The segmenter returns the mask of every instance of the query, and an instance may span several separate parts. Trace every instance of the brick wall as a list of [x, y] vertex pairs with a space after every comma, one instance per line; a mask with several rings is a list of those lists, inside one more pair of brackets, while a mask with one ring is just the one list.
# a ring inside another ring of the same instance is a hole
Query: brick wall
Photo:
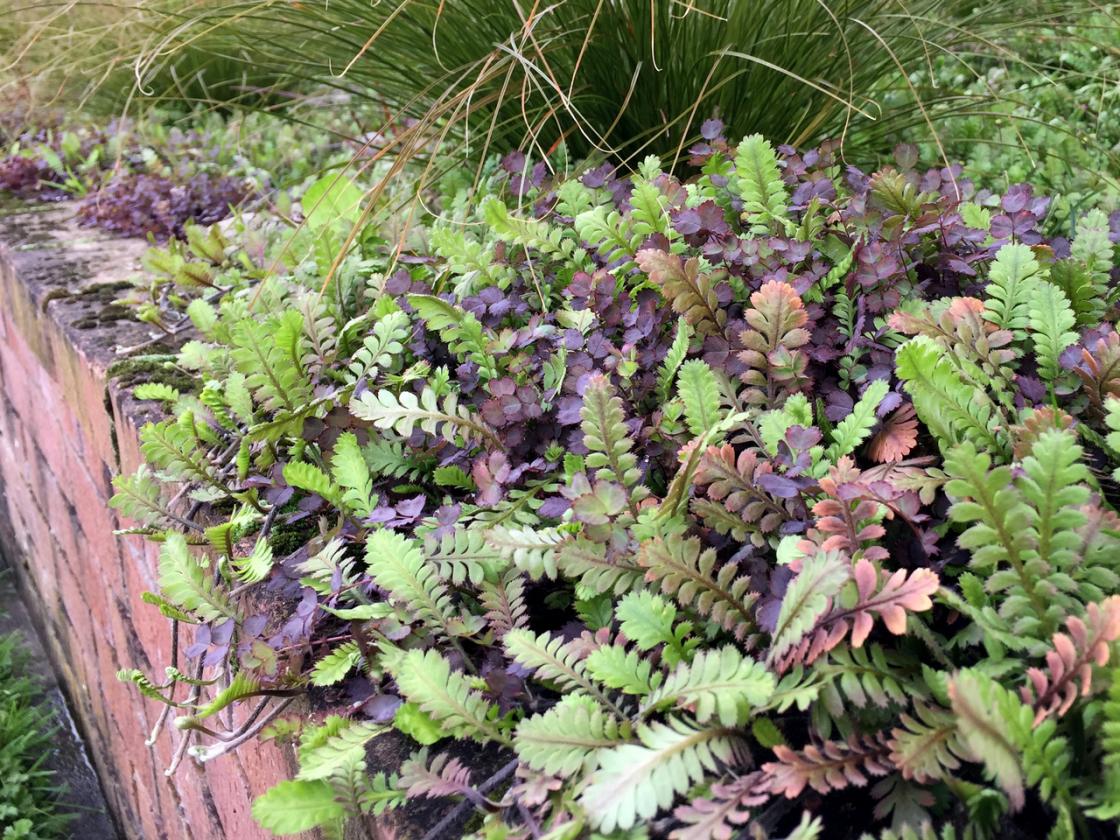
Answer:
[[144, 413], [106, 372], [119, 357], [117, 347], [142, 344], [149, 332], [111, 304], [125, 278], [135, 270], [143, 242], [110, 240], [74, 226], [71, 209], [64, 205], [45, 209], [0, 211], [0, 547], [16, 572], [84, 734], [108, 800], [125, 834], [136, 838], [264, 838], [248, 811], [253, 797], [292, 773], [290, 756], [273, 746], [251, 743], [200, 768], [186, 761], [175, 778], [163, 776], [174, 744], [169, 724], [153, 750], [144, 742], [161, 709], [115, 678], [119, 668], [138, 667], [158, 676], [170, 659], [170, 625], [155, 608], [141, 603], [140, 593], [156, 588], [156, 552], [139, 538], [113, 536], [120, 523], [107, 505], [114, 473], [134, 469], [139, 460], [137, 431]]

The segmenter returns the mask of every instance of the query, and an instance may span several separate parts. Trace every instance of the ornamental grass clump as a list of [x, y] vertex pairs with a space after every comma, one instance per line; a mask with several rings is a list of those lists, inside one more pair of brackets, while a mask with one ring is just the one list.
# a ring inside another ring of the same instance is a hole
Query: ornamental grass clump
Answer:
[[518, 146], [544, 156], [562, 139], [577, 157], [591, 152], [636, 161], [652, 151], [674, 168], [706, 115], [721, 113], [735, 137], [757, 130], [778, 141], [803, 144], [828, 136], [844, 138], [853, 152], [877, 154], [885, 137], [903, 130], [929, 135], [931, 114], [968, 105], [983, 111], [989, 102], [960, 96], [957, 88], [915, 87], [909, 78], [932, 67], [933, 58], [946, 52], [967, 69], [976, 51], [1017, 65], [1017, 51], [1004, 45], [1010, 35], [1056, 26], [1085, 12], [1069, 3], [1042, 3], [1025, 15], [1022, 5], [991, 0], [973, 5], [926, 0], [906, 4], [869, 0], [833, 5], [807, 0], [656, 2], [649, 0], [563, 0], [549, 4], [486, 0], [396, 0], [374, 3], [357, 0], [290, 3], [271, 0], [226, 0], [185, 8], [180, 0], [144, 3], [146, 19], [155, 31], [132, 55], [140, 90], [168, 88], [154, 81], [185, 55], [210, 54], [220, 66], [208, 76], [217, 85], [222, 69], [235, 81], [241, 73], [285, 75], [287, 87], [305, 84], [335, 88], [418, 124], [398, 150], [422, 156], [433, 139], [453, 139], [458, 153], [477, 162], [491, 149]]
[[[159, 591], [144, 596], [184, 640], [165, 674], [121, 673], [175, 716], [176, 759], [215, 760], [259, 733], [298, 742], [300, 771], [255, 802], [256, 820], [278, 834], [319, 827], [339, 837], [347, 820], [372, 820], [417, 798], [463, 801], [438, 830], [476, 836], [818, 837], [1105, 836], [1120, 811], [1120, 674], [1113, 659], [1120, 632], [1120, 535], [1113, 470], [1120, 462], [1120, 351], [1110, 229], [1099, 210], [1084, 214], [1071, 244], [1049, 238], [1046, 198], [1023, 186], [978, 194], [956, 169], [917, 170], [913, 148], [899, 147], [894, 164], [871, 174], [840, 164], [834, 144], [802, 153], [753, 135], [732, 143], [714, 121], [690, 154], [698, 173], [683, 181], [650, 156], [629, 176], [604, 166], [558, 181], [540, 159], [514, 153], [491, 171], [481, 199], [450, 175], [399, 237], [364, 230], [339, 262], [337, 220], [309, 207], [347, 208], [361, 190], [333, 175], [310, 191], [301, 232], [257, 258], [196, 228], [173, 268], [146, 281], [146, 318], [194, 327], [173, 363], [197, 381], [191, 390], [148, 382], [135, 395], [162, 403], [168, 416], [141, 431], [144, 466], [117, 479], [114, 506], [160, 548]], [[401, 767], [367, 767], [366, 745], [393, 729], [416, 744]], [[446, 750], [456, 739], [486, 746], [498, 770], [465, 764]], [[224, 711], [235, 703], [251, 710], [240, 727]]]

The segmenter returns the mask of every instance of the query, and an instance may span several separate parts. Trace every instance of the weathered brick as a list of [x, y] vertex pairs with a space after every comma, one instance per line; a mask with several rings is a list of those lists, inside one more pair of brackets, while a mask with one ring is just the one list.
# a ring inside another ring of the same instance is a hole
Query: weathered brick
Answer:
[[122, 323], [119, 335], [88, 335], [79, 329], [78, 287], [125, 278], [132, 270], [143, 243], [108, 241], [84, 233], [72, 243], [80, 258], [49, 242], [28, 247], [18, 239], [37, 244], [44, 237], [67, 241], [66, 208], [14, 222], [0, 218], [0, 241], [14, 248], [0, 251], [0, 538], [24, 589], [34, 602], [46, 643], [88, 742], [111, 807], [128, 837], [202, 840], [267, 837], [250, 816], [251, 798], [292, 773], [292, 755], [270, 744], [245, 744], [238, 753], [197, 768], [188, 760], [170, 780], [164, 773], [179, 737], [168, 721], [153, 749], [144, 743], [161, 709], [114, 676], [119, 667], [141, 667], [157, 672], [170, 658], [170, 626], [155, 608], [140, 602], [141, 592], [156, 588], [157, 550], [136, 537], [114, 537], [119, 521], [107, 506], [112, 472], [133, 469], [140, 462], [136, 413], [123, 409], [121, 395], [106, 384], [106, 373], [118, 343], [137, 343], [145, 334], [143, 325]]

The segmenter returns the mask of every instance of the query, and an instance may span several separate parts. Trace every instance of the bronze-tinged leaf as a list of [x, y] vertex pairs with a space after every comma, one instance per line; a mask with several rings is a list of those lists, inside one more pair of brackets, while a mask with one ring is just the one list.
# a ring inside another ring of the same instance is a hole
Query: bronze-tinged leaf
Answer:
[[890, 746], [885, 733], [873, 736], [853, 737], [847, 742], [826, 741], [819, 746], [810, 745], [799, 751], [780, 744], [772, 749], [778, 761], [765, 763], [761, 769], [770, 777], [770, 792], [792, 799], [799, 797], [807, 786], [823, 794], [853, 786], [861, 787], [867, 784], [869, 776], [883, 776], [895, 769], [890, 759]]
[[750, 368], [741, 375], [742, 381], [758, 390], [745, 396], [748, 402], [771, 404], [779, 395], [793, 393], [802, 386], [807, 359], [799, 349], [810, 341], [810, 333], [805, 327], [809, 319], [801, 299], [791, 285], [778, 281], [769, 281], [751, 296], [751, 307], [743, 315], [750, 327], [740, 333], [740, 342], [745, 348], [737, 357]]
[[852, 578], [856, 587], [856, 603], [850, 607], [840, 607], [837, 603], [815, 623], [811, 631], [804, 634], [796, 645], [783, 654], [779, 662], [780, 670], [796, 663], [809, 664], [838, 645], [849, 636], [852, 647], [861, 647], [874, 625], [874, 620], [877, 616], [893, 635], [905, 634], [907, 613], [932, 609], [931, 596], [939, 586], [939, 577], [930, 569], [898, 570], [891, 574], [881, 572], [875, 564], [866, 558], [859, 558], [852, 567]]
[[727, 319], [726, 311], [720, 306], [715, 289], [715, 276], [700, 273], [698, 259], [694, 258], [685, 261], [678, 255], [655, 249], [643, 249], [636, 254], [636, 261], [640, 268], [660, 290], [675, 312], [683, 317], [701, 336], [718, 335], [723, 333]]
[[1030, 415], [1025, 418], [1021, 424], [1013, 425], [1010, 429], [1013, 445], [1013, 455], [1016, 460], [1021, 460], [1029, 455], [1035, 443], [1044, 432], [1051, 430], [1063, 431], [1072, 427], [1073, 418], [1060, 408], [1046, 406], [1034, 409]]
[[906, 402], [883, 420], [881, 427], [868, 444], [867, 453], [872, 460], [878, 463], [902, 461], [916, 445], [918, 432], [918, 422], [912, 404]]
[[1092, 690], [1093, 666], [1105, 666], [1110, 659], [1110, 643], [1120, 637], [1120, 596], [1114, 595], [1099, 603], [1092, 603], [1087, 606], [1084, 618], [1071, 617], [1066, 620], [1067, 633], [1055, 633], [1052, 638], [1053, 649], [1046, 654], [1046, 670], [1035, 667], [1027, 669], [1028, 684], [1020, 689], [1021, 698], [1036, 709], [1035, 725], [1051, 715], [1062, 716], [1068, 711], [1078, 696], [1088, 696]]
[[1104, 404], [1107, 397], [1120, 397], [1120, 334], [1113, 332], [1093, 343], [1092, 348], [1081, 348], [1081, 363], [1074, 369], [1082, 382], [1082, 389], [1090, 401], [1091, 408], [1098, 418], [1103, 417], [1105, 412]]
[[670, 840], [731, 840], [749, 820], [753, 809], [771, 799], [767, 788], [768, 780], [762, 772], [756, 771], [727, 782], [713, 783], [707, 796], [694, 799], [691, 803], [677, 807], [673, 816], [684, 824], [669, 833]]

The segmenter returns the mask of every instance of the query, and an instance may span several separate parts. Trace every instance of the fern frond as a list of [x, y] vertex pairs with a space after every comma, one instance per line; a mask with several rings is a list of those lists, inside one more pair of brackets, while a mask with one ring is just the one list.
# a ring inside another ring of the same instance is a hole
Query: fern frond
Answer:
[[1029, 322], [1030, 300], [1037, 284], [1044, 281], [1045, 275], [1029, 246], [1019, 243], [1009, 243], [1000, 248], [989, 270], [984, 318], [1001, 329], [1010, 330], [1018, 337], [1024, 335]]
[[1019, 750], [1012, 732], [1008, 712], [1018, 702], [1012, 693], [985, 675], [974, 670], [962, 670], [949, 681], [949, 695], [961, 738], [974, 759], [984, 763], [990, 776], [996, 781], [1007, 795], [1014, 810], [1022, 808], [1025, 799], [1023, 774], [1019, 759]]
[[660, 291], [663, 297], [677, 314], [701, 336], [718, 336], [724, 332], [727, 321], [726, 311], [719, 303], [713, 275], [701, 273], [699, 261], [695, 258], [684, 261], [680, 256], [656, 249], [645, 249], [638, 252], [636, 258], [638, 265]]
[[482, 580], [478, 595], [481, 606], [486, 610], [484, 617], [496, 637], [500, 639], [512, 629], [525, 626], [528, 620], [528, 609], [525, 598], [525, 582], [521, 571], [515, 568], [506, 571], [495, 581]]
[[1077, 320], [1064, 293], [1050, 282], [1038, 282], [1034, 287], [1029, 298], [1028, 313], [1028, 329], [1032, 338], [1040, 375], [1053, 394], [1053, 388], [1061, 370], [1060, 357], [1065, 350], [1077, 341], [1078, 335], [1073, 329]]
[[300, 461], [289, 461], [284, 464], [282, 472], [286, 483], [291, 487], [319, 496], [333, 506], [341, 506], [341, 494], [338, 488], [324, 472], [312, 464]]
[[188, 412], [175, 421], [171, 419], [145, 425], [140, 432], [141, 450], [148, 464], [155, 466], [173, 480], [199, 482], [220, 490], [224, 496], [227, 492], [225, 485], [216, 479], [216, 471], [206, 457], [202, 443], [194, 432], [194, 420]]
[[1052, 640], [1052, 649], [1046, 653], [1046, 671], [1033, 666], [1027, 670], [1028, 684], [1019, 689], [1022, 700], [1036, 710], [1033, 721], [1034, 727], [1050, 716], [1060, 717], [1068, 711], [1078, 697], [1088, 696], [1093, 691], [1093, 666], [1104, 667], [1110, 660], [1110, 643], [1120, 637], [1120, 595], [1113, 595], [1101, 602], [1087, 605], [1084, 619], [1073, 615], [1066, 619], [1067, 633], [1054, 633]]
[[898, 719], [902, 725], [891, 732], [891, 760], [899, 769], [905, 779], [925, 784], [945, 777], [960, 767], [960, 761], [970, 759], [969, 751], [961, 740], [953, 714], [942, 708], [919, 702], [914, 704], [914, 717], [903, 712]]
[[429, 764], [427, 751], [425, 747], [402, 764], [398, 785], [405, 790], [410, 798], [426, 797], [433, 798], [468, 795], [473, 792], [470, 769], [459, 760], [444, 753], [435, 756]]
[[1082, 390], [1088, 398], [1093, 412], [1098, 418], [1103, 417], [1105, 401], [1110, 398], [1120, 398], [1120, 333], [1111, 332], [1088, 347], [1081, 347], [1081, 363], [1075, 368], [1075, 372], [1082, 381]]
[[832, 433], [832, 443], [826, 451], [826, 457], [835, 464], [843, 456], [851, 454], [870, 434], [877, 421], [876, 411], [889, 389], [889, 382], [883, 378], [871, 382], [854, 406], [850, 414], [835, 426]]
[[179, 533], [173, 532], [168, 534], [160, 552], [159, 563], [159, 584], [162, 595], [170, 602], [208, 622], [239, 617], [237, 612], [224, 592], [214, 580], [212, 571], [203, 566], [190, 552], [185, 537]]
[[577, 773], [588, 774], [596, 768], [599, 751], [614, 747], [628, 738], [629, 726], [621, 723], [590, 698], [580, 695], [568, 695], [546, 712], [526, 718], [518, 725], [515, 736], [515, 748], [520, 759], [534, 769], [567, 779]]
[[207, 703], [196, 710], [194, 718], [203, 719], [212, 716], [233, 704], [248, 697], [256, 695], [261, 689], [260, 679], [248, 671], [240, 671], [230, 680], [229, 684], [222, 689]]
[[678, 393], [683, 403], [686, 425], [693, 437], [698, 437], [714, 428], [722, 417], [719, 386], [714, 372], [703, 360], [689, 360], [682, 365], [678, 377]]
[[347, 642], [340, 645], [318, 660], [313, 667], [311, 677], [311, 684], [320, 687], [333, 685], [339, 682], [362, 661], [362, 656], [357, 642]]
[[489, 529], [485, 535], [486, 543], [502, 557], [513, 563], [516, 568], [528, 574], [531, 579], [537, 580], [543, 577], [555, 580], [557, 573], [557, 549], [569, 539], [569, 535], [555, 528], [534, 529], [529, 527], [517, 528], [496, 526]]
[[450, 736], [461, 738], [474, 738], [484, 741], [495, 741], [509, 746], [510, 741], [499, 723], [495, 721], [496, 708], [471, 687], [470, 681], [460, 673], [451, 671], [450, 663], [435, 650], [422, 651], [413, 649], [405, 653], [391, 666], [400, 691], [408, 700], [415, 703], [434, 719], [441, 722]]
[[341, 504], [359, 518], [368, 518], [375, 503], [372, 479], [369, 468], [355, 434], [351, 432], [345, 432], [337, 438], [331, 458], [331, 475], [334, 481], [341, 490]]
[[347, 381], [352, 384], [364, 379], [372, 380], [379, 370], [388, 370], [404, 351], [404, 342], [408, 340], [411, 331], [408, 317], [405, 312], [398, 310], [382, 316], [373, 326], [372, 330], [364, 338], [361, 346], [353, 355], [347, 367]]
[[268, 411], [286, 410], [294, 413], [311, 400], [311, 387], [303, 366], [303, 317], [298, 311], [289, 308], [281, 316], [265, 321], [247, 318], [235, 324], [230, 334], [231, 344], [230, 358], [237, 370], [244, 374], [247, 386], [264, 409]]
[[273, 549], [266, 539], [258, 539], [252, 551], [248, 556], [240, 557], [235, 556], [230, 558], [230, 565], [238, 579], [243, 583], [257, 583], [265, 579], [271, 571], [274, 564]]
[[1071, 259], [1084, 269], [1088, 277], [1088, 283], [1098, 303], [1095, 311], [1101, 313], [1088, 325], [1096, 325], [1100, 321], [1104, 311], [1102, 304], [1114, 301], [1115, 292], [1111, 291], [1110, 273], [1113, 267], [1113, 259], [1114, 247], [1110, 236], [1111, 232], [1108, 216], [1099, 208], [1092, 208], [1077, 223], [1075, 235], [1070, 249]]
[[678, 372], [687, 355], [692, 331], [687, 321], [682, 319], [678, 323], [676, 334], [658, 370], [657, 391], [660, 402], [667, 402], [671, 396], [672, 388]]
[[632, 695], [643, 696], [650, 694], [661, 681], [661, 674], [652, 672], [652, 664], [647, 657], [640, 655], [638, 650], [628, 650], [620, 645], [600, 645], [588, 655], [585, 664], [588, 672], [594, 680], [610, 688]]
[[702, 779], [706, 772], [715, 772], [720, 764], [732, 759], [737, 744], [725, 729], [698, 729], [674, 718], [668, 724], [658, 723], [638, 727], [637, 734], [641, 744], [625, 744], [598, 752], [599, 765], [580, 799], [580, 803], [594, 824], [608, 834], [616, 829], [629, 830], [640, 820], [648, 820], [661, 810], [668, 808], [676, 798]]
[[1043, 558], [1035, 551], [1031, 536], [1037, 532], [1037, 513], [1028, 506], [1012, 482], [1009, 467], [999, 467], [989, 470], [991, 460], [986, 453], [978, 453], [971, 443], [964, 443], [947, 455], [944, 468], [951, 478], [945, 492], [958, 500], [950, 510], [950, 518], [957, 522], [972, 523], [958, 539], [958, 544], [972, 551], [971, 566], [990, 575], [987, 588], [991, 591], [1009, 590], [1016, 597], [1005, 601], [1001, 613], [1007, 620], [1016, 619], [1014, 628], [1017, 633], [1034, 638], [1045, 637], [1046, 626], [1054, 626], [1055, 616], [1062, 609], [1052, 601], [1057, 592], [1049, 584], [1049, 558]]
[[779, 662], [807, 636], [830, 609], [833, 599], [851, 576], [851, 568], [847, 558], [837, 552], [818, 551], [803, 561], [801, 570], [788, 585], [782, 601], [768, 656], [768, 663]]
[[963, 381], [939, 345], [927, 337], [918, 335], [899, 347], [896, 354], [896, 372], [913, 401], [914, 407], [919, 417], [935, 436], [943, 452], [965, 441], [972, 441], [1002, 455], [1007, 448], [1005, 424], [1001, 422], [1001, 413], [986, 394]]
[[436, 564], [440, 576], [458, 587], [468, 581], [477, 586], [488, 578], [495, 578], [508, 565], [499, 552], [489, 545], [483, 532], [469, 529], [457, 529], [438, 539], [432, 536], [425, 537], [425, 552], [430, 563]]
[[744, 138], [736, 149], [735, 164], [736, 177], [734, 188], [743, 202], [745, 220], [750, 223], [752, 234], [759, 235], [771, 232], [775, 223], [783, 227], [788, 220], [788, 196], [776, 155], [772, 146], [761, 134], [755, 134]]
[[768, 781], [762, 772], [754, 772], [739, 777], [729, 782], [719, 782], [712, 784], [708, 794], [674, 810], [674, 817], [685, 824], [669, 833], [669, 840], [729, 840], [747, 825], [753, 809], [770, 799]]
[[484, 443], [493, 449], [502, 450], [503, 446], [496, 433], [481, 418], [459, 403], [457, 394], [447, 394], [441, 406], [435, 391], [425, 386], [419, 398], [412, 392], [404, 392], [399, 397], [390, 390], [366, 391], [350, 403], [350, 411], [358, 418], [372, 423], [379, 429], [392, 430], [402, 437], [408, 438], [417, 426], [425, 432], [459, 446], [467, 447]]
[[485, 379], [492, 379], [498, 375], [493, 335], [472, 314], [440, 298], [431, 295], [411, 294], [408, 299], [428, 328], [438, 333], [453, 355], [461, 361], [472, 361], [478, 365], [480, 374]]
[[512, 629], [503, 637], [503, 644], [508, 655], [523, 667], [535, 673], [538, 679], [548, 681], [567, 691], [584, 692], [609, 707], [613, 705], [589, 678], [577, 646], [545, 632], [538, 635], [527, 629]]
[[686, 538], [672, 534], [663, 540], [659, 538], [643, 542], [639, 555], [639, 562], [646, 570], [646, 580], [657, 583], [663, 593], [674, 597], [685, 609], [692, 609], [741, 639], [756, 625], [750, 610], [758, 595], [749, 591], [750, 579], [734, 564], [724, 562], [716, 572], [716, 552], [711, 549], [701, 550], [700, 540], [694, 537]]
[[[794, 518], [789, 508], [773, 498], [762, 487], [764, 476], [773, 473], [773, 465], [756, 449], [746, 449], [737, 454], [731, 443], [707, 448], [701, 458], [695, 477], [696, 484], [707, 487], [706, 494], [712, 501], [720, 503], [730, 513], [735, 515], [741, 524], [736, 524], [733, 519], [721, 528], [718, 520], [711, 523], [722, 533], [740, 528], [744, 536], [749, 533], [755, 546], [764, 544], [764, 535], [774, 533], [787, 520]], [[703, 515], [711, 512], [698, 500], [694, 500], [692, 508]]]
[[589, 596], [610, 592], [616, 595], [622, 595], [638, 587], [642, 581], [643, 569], [629, 558], [608, 557], [606, 545], [579, 538], [564, 543], [557, 556], [558, 567], [566, 578], [578, 581], [579, 590]]
[[314, 737], [305, 736], [301, 741], [299, 752], [300, 769], [296, 778], [305, 780], [328, 779], [345, 767], [365, 760], [365, 745], [387, 729], [384, 725], [373, 723], [361, 723], [339, 718], [339, 724], [327, 727], [327, 731]]
[[382, 529], [369, 534], [366, 545], [366, 561], [370, 574], [377, 586], [387, 591], [393, 601], [423, 619], [449, 637], [467, 635], [479, 626], [477, 622], [459, 614], [453, 605], [450, 593], [440, 579], [435, 565], [427, 562], [417, 540], [406, 538], [395, 532]]
[[723, 726], [730, 727], [741, 725], [748, 720], [752, 709], [768, 702], [776, 686], [774, 676], [759, 663], [743, 656], [735, 647], [726, 646], [717, 650], [697, 652], [691, 663], [681, 663], [647, 699], [643, 706], [643, 713], [675, 706], [691, 710], [698, 723], [706, 723], [715, 716]]
[[630, 489], [628, 502], [632, 515], [637, 519], [637, 503], [648, 494], [648, 489], [641, 485], [641, 472], [637, 466], [637, 456], [631, 451], [633, 442], [626, 426], [622, 403], [605, 376], [597, 374], [589, 379], [585, 389], [580, 414], [584, 445], [590, 452], [585, 458], [586, 467], [595, 471], [595, 477], [600, 481], [612, 481]]
[[872, 706], [883, 708], [907, 706], [912, 698], [920, 698], [925, 694], [920, 685], [909, 676], [897, 654], [876, 644], [863, 647], [838, 646], [831, 651], [827, 661], [817, 661], [812, 671], [824, 678], [820, 699], [835, 719], [842, 716], [848, 703], [860, 709]]
[[142, 464], [133, 474], [121, 474], [113, 477], [113, 486], [116, 492], [108, 501], [111, 507], [117, 510], [124, 516], [137, 522], [142, 526], [163, 529], [171, 525], [177, 518], [167, 507], [162, 496], [162, 487], [146, 464]]
[[743, 398], [750, 404], [763, 404], [769, 407], [778, 407], [782, 398], [802, 388], [808, 357], [799, 349], [809, 342], [810, 334], [806, 327], [808, 317], [801, 299], [794, 288], [786, 283], [771, 279], [750, 297], [751, 307], [743, 312], [749, 328], [740, 333], [740, 343], [746, 348], [737, 356], [749, 369], [741, 375], [742, 381], [752, 388]]
[[822, 794], [852, 786], [862, 787], [867, 784], [869, 776], [884, 776], [892, 770], [887, 742], [883, 735], [873, 737], [853, 738], [846, 742], [826, 741], [819, 746], [810, 745], [799, 751], [784, 745], [775, 746], [773, 750], [777, 761], [764, 763], [762, 771], [769, 776], [769, 788], [771, 792], [792, 799], [799, 797], [807, 786]]

